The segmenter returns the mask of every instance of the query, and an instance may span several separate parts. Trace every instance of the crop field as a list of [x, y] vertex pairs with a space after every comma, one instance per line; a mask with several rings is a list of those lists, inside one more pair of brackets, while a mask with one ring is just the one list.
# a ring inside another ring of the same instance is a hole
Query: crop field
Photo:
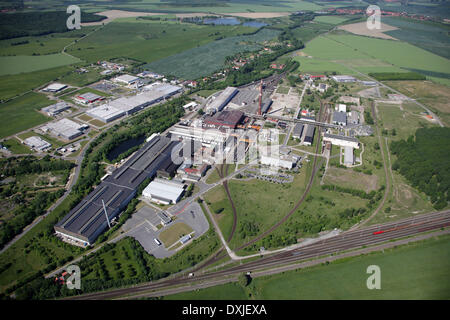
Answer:
[[450, 59], [450, 40], [448, 36], [448, 33], [450, 29], [448, 25], [446, 25], [428, 22], [421, 22], [416, 20], [394, 17], [383, 17], [383, 22], [399, 29], [395, 30], [385, 32], [395, 38], [409, 43], [448, 59]]
[[81, 61], [79, 59], [63, 54], [59, 53], [57, 54], [46, 55], [38, 56], [16, 56], [0, 57], [0, 76], [7, 75], [11, 75], [16, 74], [25, 73], [67, 65], [79, 62]]
[[158, 73], [168, 74], [187, 79], [193, 79], [210, 74], [222, 67], [227, 56], [231, 56], [239, 52], [256, 50], [261, 47], [257, 43], [275, 38], [280, 32], [269, 29], [264, 29], [253, 35], [231, 37], [223, 39], [190, 49], [161, 60], [156, 61], [147, 65], [149, 69]]
[[227, 37], [247, 32], [251, 32], [254, 28], [238, 26], [200, 26], [191, 24], [169, 23], [162, 23], [148, 20], [144, 23], [139, 23], [121, 22], [118, 20], [108, 24], [102, 29], [79, 41], [68, 49], [68, 53], [89, 62], [96, 62], [99, 60], [108, 60], [113, 58], [126, 57], [141, 61], [148, 63], [212, 41], [219, 37]]
[[292, 31], [293, 35], [305, 43], [311, 40], [321, 34], [330, 30], [331, 30], [332, 26], [328, 24], [316, 22], [314, 23], [310, 23], [294, 29]]
[[315, 17], [314, 21], [318, 22], [323, 23], [329, 24], [336, 25], [340, 24], [347, 20], [348, 20], [348, 18], [340, 16], [334, 16], [330, 15], [332, 16], [319, 16]]
[[44, 95], [32, 92], [23, 96], [1, 105], [0, 112], [1, 125], [0, 132], [0, 138], [6, 137], [46, 122], [51, 119], [38, 112], [38, 110], [53, 103], [53, 102], [47, 99]]

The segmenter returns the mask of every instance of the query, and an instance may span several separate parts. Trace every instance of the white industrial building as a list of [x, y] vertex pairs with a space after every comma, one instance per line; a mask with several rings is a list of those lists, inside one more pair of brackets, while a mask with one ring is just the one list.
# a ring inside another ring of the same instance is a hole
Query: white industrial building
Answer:
[[195, 102], [191, 102], [187, 104], [182, 107], [186, 110], [188, 109], [197, 107], [199, 105]]
[[115, 82], [124, 84], [129, 85], [133, 84], [139, 80], [141, 79], [138, 77], [125, 74], [126, 75], [122, 75], [115, 78], [112, 80]]
[[187, 140], [192, 140], [201, 142], [205, 146], [214, 146], [218, 144], [224, 144], [228, 136], [225, 132], [222, 132], [216, 129], [207, 129], [177, 125], [176, 125], [170, 130], [171, 136], [172, 134], [173, 139], [181, 138]]
[[292, 155], [275, 155], [273, 156], [261, 155], [260, 160], [261, 164], [266, 165], [288, 169], [292, 169], [295, 165], [299, 159], [299, 157]]
[[346, 83], [353, 82], [357, 81], [357, 79], [351, 76], [345, 75], [336, 75], [331, 77], [334, 81], [342, 83]]
[[182, 195], [184, 191], [183, 187], [165, 180], [160, 179], [156, 179], [150, 183], [143, 191], [143, 196], [154, 202], [164, 204], [173, 204], [178, 202]]
[[41, 138], [37, 136], [33, 136], [23, 140], [24, 144], [35, 150], [39, 151], [43, 151], [51, 147], [51, 144]]
[[353, 154], [354, 149], [352, 147], [348, 146], [347, 146], [345, 147], [344, 148], [344, 165], [349, 166], [353, 165], [354, 163], [354, 152]]
[[357, 138], [344, 136], [331, 134], [325, 133], [323, 139], [324, 142], [329, 142], [333, 144], [331, 145], [335, 145], [343, 147], [349, 147], [359, 149], [359, 142]]
[[42, 91], [47, 92], [51, 92], [53, 93], [58, 92], [68, 87], [66, 86], [68, 85], [57, 83], [53, 83], [49, 85], [46, 88], [42, 89]]
[[337, 110], [339, 112], [347, 112], [347, 106], [344, 104], [337, 104], [335, 110]]
[[228, 87], [220, 93], [206, 108], [206, 112], [211, 113], [213, 113], [221, 111], [231, 100], [238, 92], [238, 89], [234, 87]]
[[41, 111], [45, 113], [49, 116], [55, 116], [60, 113], [70, 108], [70, 106], [65, 102], [58, 102], [58, 103], [42, 108]]
[[84, 124], [80, 124], [71, 120], [65, 118], [55, 122], [46, 124], [40, 128], [43, 132], [49, 133], [67, 140], [71, 140], [83, 134], [85, 129], [89, 128], [89, 126]]
[[130, 115], [150, 105], [154, 104], [170, 97], [182, 91], [182, 87], [159, 83], [155, 83], [145, 87], [143, 92], [130, 97], [124, 97], [111, 101], [106, 104], [100, 106], [89, 110], [86, 114], [105, 123], [113, 121], [125, 115]]

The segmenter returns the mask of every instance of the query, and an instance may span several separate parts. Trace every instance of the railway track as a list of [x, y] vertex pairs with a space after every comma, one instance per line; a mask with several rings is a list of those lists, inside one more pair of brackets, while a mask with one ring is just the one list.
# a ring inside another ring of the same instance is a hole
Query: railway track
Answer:
[[[194, 282], [216, 279], [220, 277], [235, 275], [239, 274], [243, 272], [259, 270], [323, 256], [353, 249], [357, 249], [366, 246], [381, 244], [388, 241], [442, 228], [446, 228], [450, 226], [450, 210], [441, 212], [437, 212], [406, 219], [401, 221], [368, 227], [357, 231], [350, 231], [316, 243], [284, 252], [261, 258], [261, 259], [219, 271], [197, 275], [192, 278], [183, 276], [154, 283], [147, 283], [127, 288], [115, 289], [110, 291], [93, 293], [69, 298], [78, 300], [95, 299], [111, 299], [123, 297], [131, 294], [135, 295], [158, 289], [176, 285], [187, 284]], [[376, 231], [386, 231], [380, 234], [374, 234]]]

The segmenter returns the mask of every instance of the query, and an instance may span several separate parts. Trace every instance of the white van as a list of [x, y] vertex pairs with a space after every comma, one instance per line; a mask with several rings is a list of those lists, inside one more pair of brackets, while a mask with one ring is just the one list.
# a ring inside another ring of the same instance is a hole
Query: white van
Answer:
[[156, 238], [154, 238], [155, 243], [159, 246], [160, 244], [161, 246], [161, 242]]

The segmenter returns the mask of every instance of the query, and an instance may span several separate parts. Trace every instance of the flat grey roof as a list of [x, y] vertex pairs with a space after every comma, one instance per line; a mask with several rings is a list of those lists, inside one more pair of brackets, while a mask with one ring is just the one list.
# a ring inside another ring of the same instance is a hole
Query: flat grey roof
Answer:
[[332, 134], [325, 133], [324, 136], [324, 138], [334, 139], [338, 139], [348, 141], [355, 142], [359, 143], [359, 140], [353, 137], [344, 136]]

